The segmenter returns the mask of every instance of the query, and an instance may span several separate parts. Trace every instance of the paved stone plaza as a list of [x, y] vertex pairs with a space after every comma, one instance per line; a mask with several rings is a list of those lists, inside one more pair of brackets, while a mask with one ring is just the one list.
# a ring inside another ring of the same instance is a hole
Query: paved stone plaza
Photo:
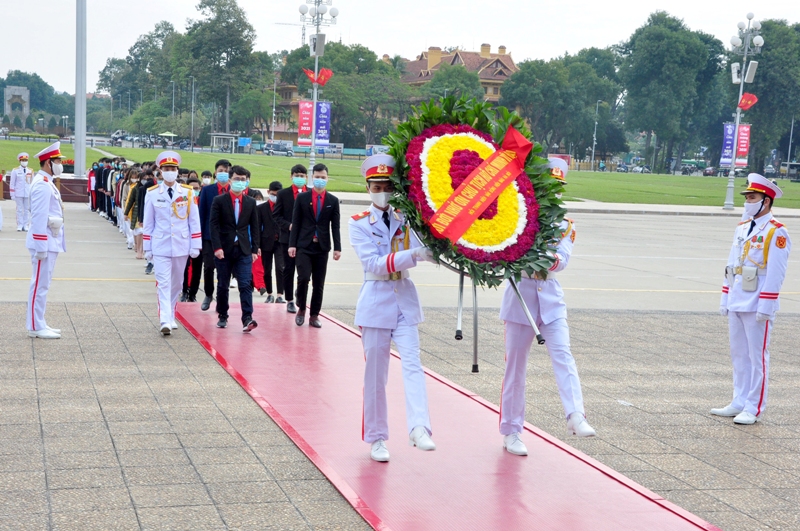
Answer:
[[[29, 268], [23, 237], [7, 227], [0, 233], [0, 314], [5, 330], [0, 342], [0, 529], [369, 529], [365, 523], [283, 433], [183, 328], [167, 340], [158, 336], [153, 278], [145, 276], [115, 229], [77, 205], [67, 205], [68, 253], [58, 260], [47, 323], [64, 331], [61, 341], [28, 340], [23, 327]], [[546, 350], [534, 346], [529, 366], [528, 421], [724, 530], [800, 529], [800, 427], [794, 414], [800, 393], [797, 345], [800, 340], [800, 256], [795, 252], [781, 296], [783, 308], [773, 336], [769, 407], [762, 422], [745, 428], [708, 414], [709, 408], [727, 404], [731, 391], [726, 320], [716, 314], [721, 273], [735, 218], [587, 213], [578, 214], [578, 245], [569, 269], [560, 277], [567, 290], [573, 349], [582, 379], [587, 413], [599, 436], [588, 441], [565, 436], [565, 424]], [[480, 373], [471, 374], [472, 340], [471, 299], [467, 295], [463, 341], [455, 342], [455, 275], [426, 265], [413, 275], [423, 294], [427, 320], [420, 329], [425, 366], [498, 404], [503, 364], [502, 324], [497, 317], [498, 293], [480, 292]], [[346, 247], [342, 263], [331, 266], [324, 311], [350, 323], [360, 278], [353, 255]], [[294, 326], [289, 315], [281, 323], [259, 323], [266, 350], [271, 326]], [[6, 221], [13, 218], [12, 203], [0, 202]], [[355, 206], [343, 208], [343, 216], [361, 209]], [[398, 434], [389, 444], [406, 444]]]

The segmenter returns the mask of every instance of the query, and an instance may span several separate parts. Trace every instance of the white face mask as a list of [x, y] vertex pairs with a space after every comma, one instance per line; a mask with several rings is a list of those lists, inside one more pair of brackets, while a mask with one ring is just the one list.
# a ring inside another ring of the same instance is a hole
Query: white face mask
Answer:
[[265, 201], [263, 200], [258, 200], [256, 201], [258, 206], [259, 206], [265, 203]]
[[388, 206], [392, 193], [388, 192], [370, 192], [370, 198], [374, 205], [380, 209], [384, 209]]
[[28, 165], [28, 161], [20, 161], [20, 163], [21, 167], [26, 168]]
[[268, 200], [273, 203], [275, 203], [277, 198], [277, 196], [275, 195], [270, 195], [272, 194], [268, 195]]
[[759, 212], [762, 208], [762, 201], [754, 203], [744, 203], [744, 213], [742, 219], [747, 220], [755, 217]]
[[211, 179], [210, 177], [206, 177], [202, 179], [202, 180], [203, 185], [208, 185], [211, 183]]
[[170, 183], [170, 184], [175, 182], [178, 176], [178, 171], [162, 171], [163, 180], [168, 183]]
[[58, 176], [62, 174], [63, 169], [63, 165], [60, 163], [54, 163], [56, 162], [52, 163], [52, 172], [53, 176]]

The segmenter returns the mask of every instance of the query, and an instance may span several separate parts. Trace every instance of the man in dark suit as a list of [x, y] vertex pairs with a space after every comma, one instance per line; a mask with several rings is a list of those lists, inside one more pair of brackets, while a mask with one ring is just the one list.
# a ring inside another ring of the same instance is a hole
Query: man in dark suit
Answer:
[[243, 332], [249, 332], [258, 326], [252, 317], [253, 308], [252, 297], [253, 288], [252, 275], [252, 264], [259, 256], [260, 233], [256, 200], [244, 193], [247, 186], [244, 167], [234, 165], [230, 171], [230, 192], [219, 195], [212, 202], [210, 220], [211, 242], [213, 247], [217, 272], [217, 303], [216, 310], [219, 315], [218, 328], [227, 328], [229, 306], [228, 302], [231, 273], [237, 279], [242, 313]]
[[279, 241], [284, 259], [284, 269], [283, 284], [287, 305], [287, 312], [296, 313], [296, 307], [294, 301], [294, 291], [295, 257], [289, 256], [288, 251], [294, 205], [298, 194], [307, 191], [307, 170], [303, 165], [297, 164], [291, 168], [292, 180], [292, 186], [281, 191], [277, 194], [275, 208], [272, 215], [280, 229]]
[[309, 326], [320, 328], [319, 314], [322, 306], [323, 292], [327, 268], [328, 254], [331, 250], [331, 237], [333, 241], [334, 260], [339, 260], [341, 255], [340, 222], [339, 199], [325, 191], [328, 179], [328, 168], [322, 163], [314, 165], [312, 176], [313, 190], [298, 194], [293, 213], [288, 253], [290, 257], [296, 258], [298, 276], [297, 299], [298, 312], [295, 321], [298, 326], [303, 326], [305, 317], [307, 293], [309, 280], [314, 281], [310, 307]]
[[203, 246], [202, 250], [204, 287], [205, 296], [201, 306], [201, 311], [207, 311], [213, 299], [214, 287], [214, 274], [215, 264], [214, 249], [211, 243], [210, 217], [213, 200], [219, 195], [226, 194], [229, 190], [229, 169], [231, 165], [229, 161], [225, 159], [216, 161], [215, 170], [215, 176], [216, 182], [203, 187], [200, 194], [198, 209], [200, 217]]
[[[280, 181], [274, 181], [269, 185], [268, 200], [258, 206], [261, 235], [261, 257], [264, 273], [264, 280], [267, 296], [266, 303], [284, 303], [283, 277], [284, 269], [283, 253], [279, 241], [280, 231], [273, 217], [278, 192], [282, 190], [282, 185]], [[272, 274], [273, 257], [274, 257], [277, 300], [273, 294]]]

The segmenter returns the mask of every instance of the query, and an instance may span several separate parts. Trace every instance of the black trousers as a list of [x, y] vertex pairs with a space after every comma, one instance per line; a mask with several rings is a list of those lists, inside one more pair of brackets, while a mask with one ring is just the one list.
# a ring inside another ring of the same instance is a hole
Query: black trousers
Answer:
[[214, 252], [212, 248], [212, 244], [210, 239], [202, 239], [202, 255], [204, 291], [206, 297], [214, 297], [214, 279], [215, 261]]
[[328, 258], [329, 253], [321, 250], [318, 244], [314, 244], [308, 249], [297, 249], [296, 263], [298, 276], [297, 297], [296, 303], [299, 310], [306, 310], [306, 304], [309, 279], [313, 282], [311, 299], [310, 304], [310, 316], [318, 316], [321, 310]]
[[243, 254], [238, 244], [234, 248], [232, 256], [226, 256], [221, 260], [215, 257], [218, 278], [217, 287], [217, 299], [216, 310], [220, 317], [228, 318], [230, 280], [232, 276], [236, 278], [237, 282], [242, 312], [242, 323], [245, 324], [252, 316], [253, 310], [252, 295], [253, 291], [252, 274], [252, 256]]
[[283, 285], [284, 287], [284, 252], [280, 243], [276, 241], [271, 250], [267, 251], [262, 250], [261, 258], [264, 272], [264, 281], [267, 292], [269, 295], [273, 294], [272, 275], [273, 256], [274, 257], [276, 286], [277, 294], [284, 295]]
[[184, 273], [183, 292], [187, 292], [192, 297], [196, 297], [199, 287], [203, 264], [203, 257], [202, 254], [195, 258], [188, 257]]
[[288, 243], [281, 243], [280, 246], [284, 264], [283, 285], [286, 302], [290, 302], [294, 300], [294, 281], [296, 265], [296, 258], [293, 258], [288, 255]]

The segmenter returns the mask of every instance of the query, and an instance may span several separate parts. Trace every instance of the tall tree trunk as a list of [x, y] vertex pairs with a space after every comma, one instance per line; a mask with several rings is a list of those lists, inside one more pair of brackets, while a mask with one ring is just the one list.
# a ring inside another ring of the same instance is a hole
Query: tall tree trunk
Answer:
[[226, 93], [225, 119], [225, 132], [230, 134], [230, 108], [229, 110], [230, 104], [230, 83], [228, 83]]
[[647, 134], [646, 138], [645, 153], [645, 158], [646, 158], [650, 148], [652, 139], [652, 131], [648, 131]]
[[672, 166], [670, 166], [668, 161], [672, 158], [674, 147], [674, 139], [670, 139], [668, 143], [666, 152], [665, 153], [665, 162], [664, 166], [667, 173], [672, 173]]

